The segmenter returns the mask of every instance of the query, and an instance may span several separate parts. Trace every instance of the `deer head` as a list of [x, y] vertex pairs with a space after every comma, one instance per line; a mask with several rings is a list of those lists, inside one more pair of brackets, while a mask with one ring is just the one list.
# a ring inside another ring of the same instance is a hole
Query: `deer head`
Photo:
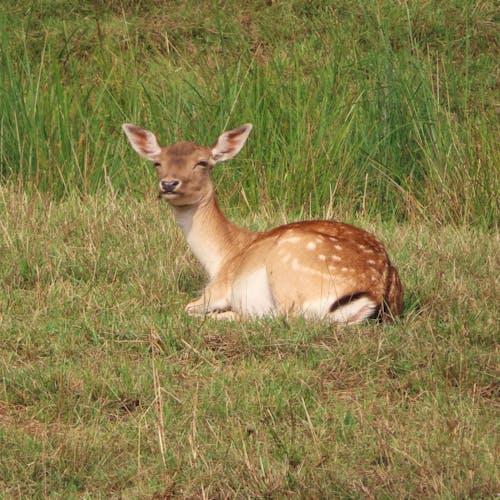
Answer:
[[154, 134], [148, 131], [131, 124], [123, 124], [123, 128], [134, 150], [141, 156], [153, 162], [159, 179], [159, 197], [165, 200], [174, 206], [188, 206], [198, 204], [212, 195], [213, 189], [209, 176], [209, 171], [219, 162], [231, 159], [241, 150], [252, 128], [252, 124], [246, 124], [235, 129], [222, 133], [212, 147], [201, 146], [192, 142], [182, 142], [166, 147], [160, 146]]

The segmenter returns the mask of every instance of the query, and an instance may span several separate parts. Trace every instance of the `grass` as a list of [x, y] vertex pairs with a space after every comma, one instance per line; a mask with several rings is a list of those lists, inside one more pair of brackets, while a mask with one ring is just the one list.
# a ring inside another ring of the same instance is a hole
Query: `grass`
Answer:
[[131, 4], [126, 2], [88, 3], [64, 2], [64, 10], [54, 2], [11, 2], [0, 18], [3, 48], [0, 59], [2, 98], [0, 173], [4, 179], [15, 179], [26, 189], [33, 187], [61, 198], [73, 190], [87, 195], [103, 189], [142, 190], [146, 186], [142, 169], [129, 168], [138, 162], [126, 144], [119, 124], [127, 120], [154, 129], [167, 144], [180, 138], [210, 143], [227, 127], [251, 121], [256, 125], [242, 159], [241, 183], [235, 188], [232, 174], [221, 176], [221, 187], [235, 206], [242, 188], [251, 207], [255, 209], [263, 202], [277, 211], [283, 204], [296, 215], [305, 204], [317, 212], [333, 190], [338, 200], [349, 200], [353, 210], [368, 209], [386, 219], [410, 220], [428, 217], [442, 222], [496, 225], [498, 208], [498, 124], [495, 97], [497, 51], [493, 2], [447, 1], [441, 8], [422, 3], [362, 2], [311, 3], [302, 1], [240, 4], [237, 16], [229, 5], [214, 10], [209, 2], [200, 2], [187, 13], [180, 3], [172, 3], [166, 12], [162, 2]]
[[[495, 102], [497, 47], [494, 3], [463, 0], [439, 2], [242, 2], [237, 6], [197, 1], [187, 11], [183, 2], [66, 2], [6, 0], [0, 19], [0, 483], [0, 498], [79, 497], [206, 497], [493, 498], [500, 490], [498, 471], [498, 254], [498, 116]], [[284, 318], [240, 323], [220, 323], [188, 317], [182, 311], [206, 279], [173, 224], [167, 207], [155, 201], [153, 176], [126, 143], [119, 124], [128, 120], [155, 131], [165, 143], [185, 138], [209, 144], [226, 128], [250, 121], [256, 126], [240, 158], [214, 171], [222, 206], [243, 226], [261, 229], [299, 218], [337, 218], [373, 230], [385, 243], [406, 287], [405, 315], [393, 325], [364, 324], [346, 328]]]
[[[494, 332], [498, 329], [494, 270], [498, 265], [498, 239], [482, 229], [375, 224], [361, 218], [357, 223], [381, 233], [400, 268], [407, 292], [405, 317], [390, 327], [368, 324], [349, 328], [282, 320], [222, 324], [187, 317], [181, 309], [201, 285], [200, 273], [172, 224], [167, 207], [152, 199], [140, 200], [96, 196], [53, 201], [44, 196], [30, 198], [3, 187], [0, 198], [4, 215], [0, 227], [5, 238], [2, 247], [1, 337], [0, 440], [2, 444], [0, 487], [6, 496], [146, 496], [174, 494], [178, 496], [396, 496], [488, 497], [498, 491], [495, 418], [498, 408], [497, 356]], [[279, 221], [263, 219], [269, 225]]]

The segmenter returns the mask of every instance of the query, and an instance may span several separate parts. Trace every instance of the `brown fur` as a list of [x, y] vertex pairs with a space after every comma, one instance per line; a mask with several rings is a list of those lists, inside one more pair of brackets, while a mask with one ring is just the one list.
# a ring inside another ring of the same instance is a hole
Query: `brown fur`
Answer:
[[208, 272], [210, 280], [201, 297], [187, 305], [188, 312], [199, 313], [233, 311], [238, 314], [261, 316], [274, 313], [311, 316], [329, 316], [335, 321], [355, 322], [378, 315], [381, 319], [390, 320], [402, 313], [403, 290], [397, 271], [390, 261], [383, 245], [374, 235], [351, 225], [333, 221], [305, 221], [292, 223], [260, 233], [248, 231], [237, 226], [227, 219], [219, 207], [208, 173], [217, 162], [232, 158], [242, 147], [252, 127], [248, 124], [223, 134], [210, 149], [190, 142], [183, 142], [167, 147], [160, 147], [152, 133], [130, 125], [123, 126], [133, 146], [138, 153], [154, 162], [159, 180], [159, 193], [173, 208], [176, 221], [182, 229], [193, 252]]

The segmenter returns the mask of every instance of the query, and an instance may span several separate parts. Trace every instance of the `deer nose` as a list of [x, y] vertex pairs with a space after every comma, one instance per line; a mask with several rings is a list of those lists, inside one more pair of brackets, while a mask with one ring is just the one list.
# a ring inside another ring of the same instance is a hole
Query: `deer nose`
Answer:
[[171, 181], [167, 181], [163, 180], [160, 183], [160, 187], [162, 192], [165, 193], [170, 193], [174, 192], [176, 188], [180, 183], [180, 181], [176, 179], [175, 179]]

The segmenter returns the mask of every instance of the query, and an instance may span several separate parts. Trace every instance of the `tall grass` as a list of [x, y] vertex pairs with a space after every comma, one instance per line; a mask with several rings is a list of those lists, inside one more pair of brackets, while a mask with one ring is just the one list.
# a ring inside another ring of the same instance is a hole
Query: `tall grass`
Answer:
[[[131, 120], [156, 131], [165, 143], [185, 139], [209, 143], [224, 129], [250, 120], [256, 126], [246, 151], [220, 174], [220, 187], [234, 205], [242, 191], [253, 210], [265, 201], [273, 210], [284, 205], [291, 214], [306, 206], [314, 213], [331, 203], [381, 214], [383, 218], [420, 218], [492, 226], [497, 218], [498, 156], [492, 112], [491, 78], [477, 79], [494, 67], [493, 54], [486, 53], [473, 62], [473, 43], [478, 25], [489, 21], [487, 3], [475, 9], [466, 1], [454, 11], [464, 25], [459, 40], [453, 40], [442, 13], [431, 19], [432, 7], [367, 3], [332, 7], [298, 2], [266, 9], [275, 18], [272, 25], [250, 7], [234, 22], [228, 10], [208, 11], [208, 4], [200, 4], [189, 20], [178, 5], [166, 13], [154, 3], [134, 8], [115, 4], [95, 10], [70, 4], [77, 17], [55, 21], [58, 13], [43, 2], [31, 4], [31, 15], [24, 22], [4, 13], [0, 19], [2, 42], [0, 64], [2, 109], [0, 154], [2, 179], [15, 179], [23, 189], [36, 188], [60, 197], [75, 191], [86, 195], [109, 185], [116, 190], [143, 190], [149, 181], [145, 169], [136, 167], [137, 161], [127, 150], [118, 124]], [[159, 20], [146, 31], [143, 19], [146, 7]], [[171, 26], [179, 16], [184, 25]], [[429, 37], [441, 50], [433, 49]]]

